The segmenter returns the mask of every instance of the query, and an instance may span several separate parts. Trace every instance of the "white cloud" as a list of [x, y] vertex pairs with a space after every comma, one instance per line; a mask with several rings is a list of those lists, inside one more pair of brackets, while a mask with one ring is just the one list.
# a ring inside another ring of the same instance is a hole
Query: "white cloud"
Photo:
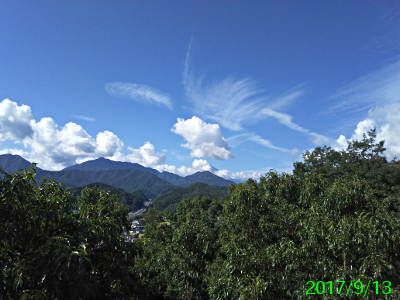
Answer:
[[124, 147], [124, 143], [113, 133], [109, 131], [105, 131], [97, 134], [96, 139], [96, 155], [102, 157], [112, 156], [115, 152], [120, 152]]
[[355, 81], [342, 89], [329, 99], [334, 103], [327, 112], [334, 113], [342, 112], [348, 114], [373, 108], [377, 105], [382, 106], [398, 103], [400, 102], [400, 60], [391, 64], [380, 70], [371, 73]]
[[154, 104], [161, 104], [166, 106], [170, 109], [172, 109], [172, 103], [169, 97], [163, 93], [149, 86], [140, 84], [132, 83], [114, 82], [110, 82], [105, 85], [105, 89], [111, 96], [122, 97], [127, 97], [135, 100], [147, 102]]
[[261, 110], [261, 113], [266, 116], [275, 118], [278, 122], [286, 126], [291, 129], [299, 132], [304, 133], [312, 137], [312, 142], [316, 145], [326, 143], [326, 144], [331, 142], [332, 141], [328, 138], [324, 136], [310, 131], [292, 122], [292, 116], [289, 115], [285, 113], [278, 112], [269, 108], [265, 108]]
[[192, 37], [189, 43], [188, 51], [187, 51], [184, 64], [183, 77], [183, 84], [187, 87], [191, 85], [191, 81], [193, 77], [190, 73], [190, 59], [193, 43], [193, 37]]
[[71, 122], [60, 128], [51, 118], [44, 118], [37, 122], [33, 120], [31, 124], [34, 132], [33, 136], [23, 139], [24, 146], [31, 149], [31, 156], [42, 158], [40, 163], [42, 168], [55, 170], [77, 163], [87, 157], [111, 156], [116, 151], [121, 151], [124, 145], [122, 141], [114, 134], [108, 131], [100, 132], [94, 140], [80, 125]]
[[367, 134], [367, 132], [377, 126], [376, 125], [376, 124], [372, 119], [368, 118], [358, 123], [356, 128], [351, 138], [350, 139], [346, 139], [345, 135], [340, 135], [340, 136], [337, 140], [332, 143], [333, 148], [336, 150], [343, 150], [347, 148], [348, 142], [348, 141], [355, 140], [360, 140], [363, 138], [363, 134]]
[[162, 172], [164, 171], [179, 175], [180, 176], [187, 176], [195, 173], [201, 171], [205, 171], [214, 172], [215, 170], [206, 160], [200, 159], [195, 159], [192, 163], [192, 167], [188, 167], [182, 166], [178, 168], [176, 166], [170, 165], [165, 164], [156, 166], [155, 167], [158, 171]]
[[0, 104], [0, 141], [11, 140], [15, 140], [22, 139], [33, 134], [33, 131], [31, 127], [30, 123], [33, 118], [32, 116], [30, 107], [25, 105], [19, 106], [14, 102], [13, 102], [8, 99], [4, 99]]
[[235, 80], [229, 77], [219, 82], [215, 82], [208, 84], [204, 84], [201, 78], [196, 78], [191, 71], [190, 66], [190, 59], [193, 43], [193, 39], [191, 39], [184, 63], [183, 80], [185, 91], [189, 101], [191, 101], [194, 106], [195, 113], [206, 119], [218, 122], [222, 126], [233, 131], [238, 131], [243, 130], [244, 123], [252, 123], [259, 121], [265, 117], [259, 112], [263, 107], [277, 108], [281, 108], [288, 105], [300, 97], [304, 92], [297, 87], [280, 97], [268, 97], [262, 94], [262, 90], [259, 90], [250, 79]]
[[218, 122], [224, 127], [234, 131], [242, 130], [242, 123], [249, 121], [254, 121], [261, 118], [259, 111], [263, 98], [254, 98], [260, 92], [254, 88], [254, 85], [247, 79], [235, 81], [230, 77], [220, 82], [203, 87], [200, 80], [194, 81], [193, 79], [186, 87], [186, 93], [189, 99], [194, 105], [195, 112], [208, 119]]
[[247, 172], [243, 171], [232, 173], [230, 171], [226, 170], [219, 170], [214, 173], [214, 174], [218, 176], [222, 177], [228, 180], [235, 180], [246, 181], [250, 178], [254, 179], [255, 180], [259, 180], [262, 175], [262, 173], [253, 171]]
[[208, 157], [206, 158], [225, 160], [234, 157], [229, 150], [228, 142], [224, 139], [222, 133], [218, 124], [212, 124], [206, 123], [197, 117], [194, 116], [190, 119], [186, 120], [179, 118], [177, 123], [173, 125], [171, 131], [182, 136], [187, 142], [186, 144], [182, 144], [181, 146], [191, 150], [190, 157], [195, 158]]
[[52, 118], [43, 118], [38, 122], [32, 118], [30, 107], [24, 105], [20, 106], [16, 103], [6, 99], [0, 103], [0, 126], [2, 130], [1, 135], [3, 139], [13, 140], [16, 142], [21, 142], [28, 151], [16, 149], [3, 149], [9, 153], [21, 155], [26, 159], [39, 163], [39, 168], [50, 170], [58, 170], [70, 165], [81, 162], [89, 157], [110, 156], [116, 152], [121, 151], [124, 146], [123, 142], [114, 134], [108, 131], [101, 132], [97, 134], [96, 138], [91, 137], [80, 125], [71, 122], [60, 128]]
[[291, 91], [284, 95], [278, 98], [271, 103], [267, 105], [268, 108], [276, 110], [287, 106], [289, 105], [300, 97], [304, 94], [304, 91], [299, 89], [301, 87], [298, 87], [293, 90], [295, 91]]
[[245, 133], [237, 135], [236, 135], [229, 138], [228, 140], [232, 145], [236, 146], [246, 141], [251, 141], [263, 146], [269, 148], [281, 151], [282, 152], [288, 153], [292, 153], [295, 149], [291, 150], [285, 148], [274, 146], [271, 141], [261, 138], [260, 136], [253, 133]]
[[196, 170], [206, 171], [210, 171], [211, 172], [215, 170], [215, 168], [214, 168], [209, 164], [207, 160], [201, 159], [195, 159], [192, 164], [192, 168]]
[[78, 119], [80, 119], [86, 121], [95, 121], [95, 118], [85, 116], [79, 115], [74, 115], [72, 116]]
[[[115, 160], [133, 162], [162, 171], [168, 171], [182, 176], [186, 176], [199, 171], [208, 171], [228, 179], [236, 179], [245, 180], [250, 177], [259, 178], [258, 172], [241, 172], [231, 173], [227, 170], [217, 170], [204, 159], [194, 159], [190, 167], [183, 166], [179, 167], [165, 164], [166, 158], [165, 149], [157, 153], [154, 146], [149, 141], [138, 149], [127, 147], [128, 154], [124, 153], [125, 147], [123, 142], [113, 133], [109, 131], [99, 132], [95, 139], [78, 124], [71, 122], [61, 127], [51, 118], [43, 118], [39, 121], [33, 120], [29, 107], [24, 105], [20, 106], [9, 100], [4, 100], [0, 105], [0, 125], [2, 129], [2, 137], [20, 143], [26, 149], [13, 149], [9, 148], [0, 150], [0, 154], [9, 153], [22, 156], [29, 161], [39, 163], [38, 167], [47, 170], [59, 170], [71, 165], [94, 159], [100, 156]], [[206, 123], [196, 117], [187, 120], [179, 119], [171, 130], [172, 131], [183, 136], [187, 142], [184, 146], [192, 150], [192, 157], [208, 157], [218, 159], [227, 159], [233, 156], [230, 152], [228, 143], [223, 137], [219, 125]], [[4, 112], [9, 112], [13, 117], [12, 122], [4, 116]], [[19, 128], [24, 130], [15, 130], [14, 125]]]
[[288, 153], [291, 151], [289, 150], [281, 147], [277, 147], [272, 144], [269, 140], [264, 139], [257, 135], [254, 134], [250, 136], [249, 139], [250, 140], [259, 144], [265, 147], [266, 147], [277, 150]]
[[377, 140], [385, 140], [386, 154], [389, 159], [400, 158], [400, 104], [399, 103], [391, 105], [384, 107], [378, 107], [371, 111], [370, 115], [375, 121], [379, 126], [379, 130], [377, 136]]
[[376, 141], [384, 140], [386, 149], [385, 153], [388, 159], [390, 160], [396, 157], [400, 159], [400, 103], [389, 105], [382, 107], [377, 107], [370, 110], [366, 119], [358, 123], [357, 127], [349, 140], [343, 134], [338, 138], [333, 145], [336, 150], [347, 148], [347, 142], [353, 140], [360, 140], [363, 138], [363, 134], [367, 134], [369, 130], [375, 127], [377, 128], [377, 134]]
[[141, 164], [142, 166], [154, 168], [164, 164], [166, 159], [166, 154], [162, 153], [155, 152], [154, 145], [147, 141], [143, 146], [138, 149], [135, 149], [131, 147], [126, 147], [131, 153], [124, 155], [120, 151], [116, 152], [113, 156], [107, 158], [118, 161], [124, 161]]
[[186, 176], [191, 175], [198, 172], [208, 171], [227, 180], [236, 179], [243, 181], [245, 181], [250, 178], [258, 180], [262, 174], [259, 172], [252, 171], [246, 172], [244, 171], [232, 173], [227, 170], [218, 170], [211, 166], [207, 160], [201, 159], [195, 159], [192, 163], [191, 167], [182, 166], [178, 168], [175, 166], [166, 164], [155, 167], [158, 171], [162, 172], [164, 171], [179, 175], [180, 176]]

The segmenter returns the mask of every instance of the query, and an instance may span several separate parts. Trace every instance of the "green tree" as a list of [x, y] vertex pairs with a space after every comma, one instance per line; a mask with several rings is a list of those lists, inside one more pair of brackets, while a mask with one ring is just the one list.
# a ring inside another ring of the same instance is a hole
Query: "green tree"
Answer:
[[[221, 246], [218, 258], [208, 267], [207, 282], [210, 299], [308, 299], [306, 283], [310, 281], [329, 281], [344, 280], [348, 283], [360, 280], [364, 283], [391, 280], [393, 288], [389, 299], [397, 299], [399, 293], [398, 284], [400, 277], [397, 250], [400, 245], [400, 225], [399, 220], [386, 203], [376, 199], [367, 181], [354, 177], [350, 179], [339, 178], [330, 182], [321, 175], [308, 174], [301, 180], [294, 175], [278, 174], [270, 172], [257, 183], [252, 180], [238, 186], [232, 190], [221, 214], [220, 241]], [[326, 299], [339, 299], [344, 295], [325, 295]], [[348, 298], [359, 299], [352, 291]], [[375, 299], [371, 292], [367, 298]]]
[[396, 192], [393, 188], [399, 185], [400, 179], [400, 165], [396, 159], [389, 163], [384, 155], [384, 141], [376, 142], [376, 129], [371, 129], [366, 136], [364, 133], [362, 141], [349, 141], [346, 150], [337, 151], [327, 146], [315, 148], [313, 152], [307, 151], [303, 154], [303, 162], [298, 162], [294, 163], [294, 169], [293, 173], [299, 178], [303, 178], [307, 174], [319, 174], [331, 182], [337, 178], [342, 177], [350, 178], [355, 175], [367, 181], [370, 185], [378, 198], [382, 199]]
[[171, 226], [160, 226], [159, 219], [154, 211], [149, 211], [144, 217], [146, 224], [145, 238], [143, 242], [141, 255], [135, 261], [135, 271], [140, 275], [141, 283], [146, 285], [148, 290], [153, 291], [152, 295], [145, 295], [151, 299], [208, 299], [206, 284], [204, 278], [207, 266], [214, 260], [216, 253], [219, 248], [218, 239], [218, 216], [222, 207], [219, 203], [204, 197], [195, 197], [193, 200], [185, 199], [179, 203], [176, 214], [171, 217]]
[[130, 286], [129, 266], [132, 265], [133, 250], [123, 243], [121, 235], [121, 226], [126, 223], [127, 210], [113, 198], [99, 191], [86, 189], [77, 201], [64, 186], [51, 180], [45, 180], [38, 186], [35, 181], [35, 168], [10, 174], [0, 170], [3, 176], [0, 182], [0, 299], [95, 299], [100, 297], [104, 299], [128, 299], [130, 291], [126, 286]]

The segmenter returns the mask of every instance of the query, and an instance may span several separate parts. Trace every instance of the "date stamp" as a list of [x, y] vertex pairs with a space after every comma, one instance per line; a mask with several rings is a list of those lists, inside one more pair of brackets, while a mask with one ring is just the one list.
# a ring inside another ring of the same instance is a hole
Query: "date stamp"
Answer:
[[338, 280], [334, 282], [332, 281], [325, 282], [321, 281], [313, 282], [315, 281], [308, 281], [306, 285], [308, 288], [306, 293], [307, 295], [328, 293], [331, 294], [336, 294], [340, 295], [342, 293], [348, 296], [349, 292], [352, 291], [357, 295], [361, 294], [365, 297], [367, 294], [369, 288], [371, 288], [371, 291], [378, 295], [379, 294], [391, 294], [391, 281], [383, 281], [380, 285], [378, 281], [371, 282], [371, 281], [364, 285], [362, 281], [351, 281], [349, 285], [347, 286], [345, 281], [340, 281]]

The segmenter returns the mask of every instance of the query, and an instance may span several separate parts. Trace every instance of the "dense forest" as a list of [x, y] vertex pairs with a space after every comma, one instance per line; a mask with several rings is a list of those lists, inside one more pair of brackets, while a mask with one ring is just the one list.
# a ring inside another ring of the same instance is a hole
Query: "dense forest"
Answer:
[[152, 203], [155, 209], [162, 211], [167, 210], [165, 211], [176, 212], [176, 208], [180, 202], [184, 199], [192, 199], [197, 196], [200, 197], [206, 197], [212, 200], [220, 200], [226, 198], [228, 191], [228, 187], [222, 186], [211, 186], [203, 182], [198, 182], [189, 185], [186, 187], [182, 187], [167, 191], [164, 192], [157, 196]]
[[127, 192], [120, 188], [117, 188], [110, 185], [103, 183], [99, 183], [97, 182], [81, 187], [70, 188], [71, 194], [76, 197], [81, 195], [83, 189], [88, 188], [94, 188], [105, 192], [111, 195], [115, 195], [118, 199], [118, 202], [123, 204], [129, 207], [130, 211], [136, 211], [142, 208], [144, 203], [150, 200], [140, 190], [136, 190], [130, 193]]
[[118, 202], [117, 198], [97, 189], [84, 188], [77, 198], [64, 186], [50, 179], [36, 185], [35, 168], [10, 174], [4, 172], [0, 184], [0, 299], [316, 299], [400, 299], [400, 224], [399, 213], [400, 165], [398, 161], [386, 161], [384, 142], [376, 142], [376, 132], [372, 129], [362, 140], [349, 142], [347, 150], [337, 151], [325, 146], [303, 154], [303, 162], [295, 162], [293, 174], [269, 172], [257, 182], [250, 179], [245, 183], [229, 186], [227, 198], [218, 201], [205, 197], [184, 198], [176, 207], [176, 213], [151, 209], [143, 216], [142, 222], [145, 226], [145, 236], [132, 243], [125, 243], [121, 234], [121, 227], [128, 226], [127, 213], [129, 209]]

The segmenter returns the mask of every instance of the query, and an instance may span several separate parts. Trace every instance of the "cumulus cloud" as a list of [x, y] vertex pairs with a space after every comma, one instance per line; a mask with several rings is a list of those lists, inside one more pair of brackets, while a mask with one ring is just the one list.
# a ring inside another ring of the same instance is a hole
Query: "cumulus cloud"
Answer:
[[[138, 149], [127, 147], [128, 154], [124, 154], [125, 145], [114, 133], [107, 131], [99, 132], [95, 138], [90, 135], [78, 124], [70, 122], [65, 125], [60, 127], [52, 118], [43, 118], [38, 122], [32, 118], [31, 112], [29, 107], [25, 105], [19, 106], [16, 103], [9, 100], [4, 100], [0, 105], [0, 124], [2, 140], [11, 140], [20, 141], [28, 151], [17, 149], [5, 149], [0, 153], [8, 153], [20, 155], [29, 160], [34, 161], [39, 163], [42, 169], [53, 170], [59, 170], [70, 165], [83, 162], [98, 157], [105, 157], [116, 160], [133, 162], [148, 167], [152, 167], [164, 164], [167, 156], [163, 153], [158, 153], [154, 151], [154, 147], [150, 142], [146, 142], [143, 146]], [[8, 117], [4, 116], [8, 112]]]
[[52, 169], [63, 167], [77, 163], [77, 160], [87, 157], [96, 156], [110, 156], [116, 151], [120, 151], [124, 145], [122, 141], [114, 134], [108, 131], [101, 132], [97, 134], [96, 138], [91, 137], [80, 125], [71, 122], [60, 128], [51, 118], [42, 118], [39, 122], [31, 121], [32, 128], [34, 132], [33, 136], [23, 139], [24, 146], [31, 149], [31, 155], [39, 157], [43, 157], [42, 162], [43, 168]]
[[80, 125], [71, 122], [61, 127], [52, 118], [43, 118], [38, 122], [32, 118], [30, 107], [25, 105], [18, 106], [18, 104], [7, 99], [0, 103], [0, 116], [1, 140], [13, 140], [16, 142], [21, 142], [28, 151], [17, 149], [6, 149], [1, 152], [10, 153], [20, 155], [29, 160], [34, 161], [39, 163], [41, 168], [51, 170], [58, 170], [70, 165], [80, 162], [88, 157], [111, 156], [116, 152], [121, 151], [124, 146], [123, 142], [114, 134], [108, 131], [101, 132], [97, 134], [96, 138], [91, 137]]
[[246, 181], [250, 178], [254, 179], [255, 180], [259, 180], [262, 175], [262, 173], [253, 171], [243, 171], [231, 173], [230, 171], [226, 170], [219, 170], [214, 173], [214, 174], [218, 176], [222, 177], [228, 180], [233, 180]]
[[[24, 149], [8, 148], [0, 150], [0, 154], [9, 153], [19, 155], [32, 162], [38, 163], [40, 168], [47, 170], [59, 170], [71, 165], [84, 162], [99, 157], [104, 157], [115, 160], [133, 162], [162, 171], [166, 171], [183, 176], [191, 175], [199, 171], [208, 171], [228, 179], [236, 179], [245, 180], [250, 177], [257, 178], [257, 174], [253, 172], [240, 172], [232, 173], [227, 170], [217, 170], [206, 160], [198, 157], [208, 157], [218, 159], [227, 159], [233, 156], [229, 151], [229, 144], [223, 137], [218, 125], [206, 123], [196, 117], [187, 120], [179, 119], [171, 130], [180, 135], [188, 142], [183, 146], [193, 151], [191, 157], [195, 157], [190, 167], [183, 166], [179, 167], [166, 164], [166, 149], [156, 153], [154, 146], [149, 141], [137, 149], [130, 147], [125, 147], [124, 143], [113, 133], [109, 131], [99, 132], [94, 138], [81, 126], [72, 122], [60, 126], [51, 118], [43, 118], [38, 121], [33, 119], [30, 108], [25, 105], [20, 106], [16, 103], [5, 99], [0, 105], [0, 124], [2, 140], [13, 140], [26, 148]], [[5, 117], [5, 113], [13, 117], [12, 119]]]
[[371, 111], [370, 116], [379, 126], [379, 130], [377, 136], [377, 140], [385, 140], [386, 154], [389, 159], [400, 158], [400, 104], [399, 103], [391, 105], [384, 107], [378, 107]]
[[148, 140], [143, 146], [138, 149], [135, 149], [131, 147], [126, 147], [131, 153], [125, 155], [120, 152], [115, 153], [113, 156], [107, 157], [113, 160], [120, 161], [124, 161], [141, 164], [146, 167], [154, 168], [164, 164], [166, 159], [166, 154], [162, 153], [155, 152], [155, 147]]
[[228, 142], [224, 139], [222, 133], [218, 124], [212, 124], [204, 122], [199, 118], [194, 116], [190, 119], [186, 120], [179, 118], [177, 123], [173, 125], [171, 131], [182, 136], [187, 142], [181, 146], [191, 150], [190, 157], [195, 158], [207, 157], [213, 159], [225, 160], [234, 157], [229, 150]]
[[381, 107], [377, 107], [369, 111], [367, 118], [357, 124], [357, 127], [349, 140], [343, 134], [338, 138], [333, 145], [336, 150], [347, 148], [347, 142], [353, 140], [360, 140], [363, 138], [363, 134], [367, 134], [367, 132], [373, 128], [377, 127], [377, 141], [385, 140], [386, 155], [389, 160], [400, 157], [400, 104], [398, 103]]
[[6, 99], [0, 103], [0, 141], [13, 140], [23, 139], [24, 138], [32, 135], [33, 131], [30, 124], [33, 118], [32, 116], [30, 107], [26, 105], [18, 106], [17, 103], [13, 102], [8, 99]]
[[201, 159], [195, 159], [192, 163], [192, 167], [180, 166], [182, 167], [177, 167], [173, 165], [169, 165], [165, 164], [154, 167], [159, 171], [162, 172], [164, 171], [179, 175], [180, 176], [186, 176], [191, 175], [197, 172], [208, 171], [213, 173], [216, 169], [209, 164], [207, 160]]
[[124, 143], [113, 133], [109, 131], [105, 131], [98, 133], [96, 137], [96, 152], [97, 156], [101, 156], [106, 157], [111, 156], [116, 152], [120, 152], [124, 147]]
[[164, 105], [170, 109], [172, 109], [172, 103], [169, 97], [165, 94], [151, 87], [146, 85], [133, 83], [115, 82], [110, 82], [105, 85], [105, 89], [110, 96], [123, 97], [127, 97], [137, 101], [142, 101], [154, 104], [159, 104]]

